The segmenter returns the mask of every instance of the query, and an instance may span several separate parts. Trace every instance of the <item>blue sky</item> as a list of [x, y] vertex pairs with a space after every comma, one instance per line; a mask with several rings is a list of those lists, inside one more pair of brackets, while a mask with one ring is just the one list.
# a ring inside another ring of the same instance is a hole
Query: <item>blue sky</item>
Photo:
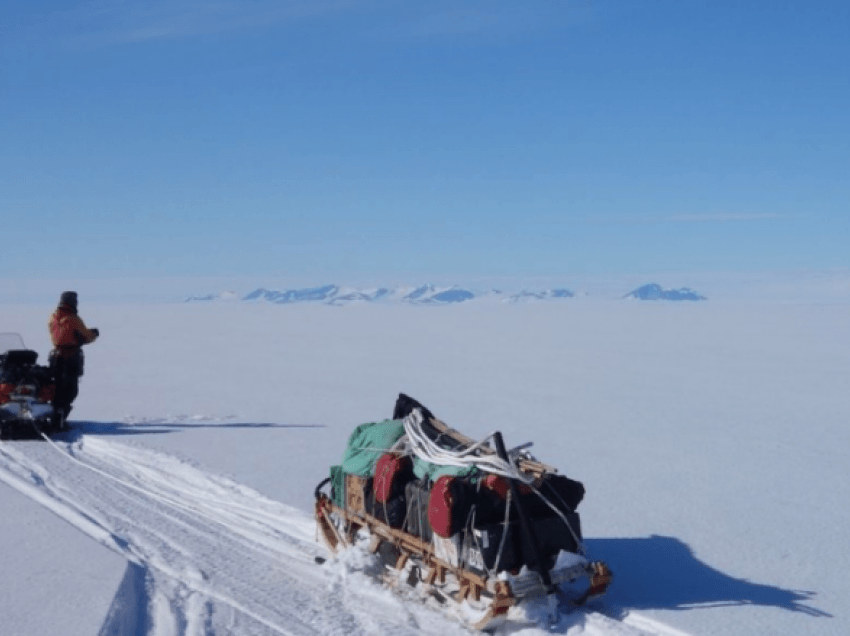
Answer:
[[471, 278], [574, 277], [647, 272], [732, 272], [847, 268], [850, 239], [850, 37], [850, 4], [838, 1], [614, 0], [445, 1], [373, 0], [243, 0], [55, 1], [5, 0], [0, 6], [0, 210], [4, 230], [0, 277], [8, 280], [119, 277], [281, 277], [308, 282], [354, 283], [386, 277], [456, 282]]

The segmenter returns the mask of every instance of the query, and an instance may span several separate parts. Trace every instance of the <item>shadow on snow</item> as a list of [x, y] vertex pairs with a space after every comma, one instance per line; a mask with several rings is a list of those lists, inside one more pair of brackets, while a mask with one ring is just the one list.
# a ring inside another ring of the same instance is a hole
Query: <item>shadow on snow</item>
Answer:
[[[606, 562], [614, 572], [614, 581], [602, 602], [606, 614], [621, 618], [631, 610], [678, 610], [749, 605], [778, 608], [811, 616], [832, 618], [831, 614], [809, 605], [817, 594], [813, 591], [791, 590], [732, 577], [699, 560], [689, 546], [675, 537], [653, 535], [639, 538], [597, 538], [585, 540], [589, 554]], [[138, 435], [170, 433], [195, 428], [325, 428], [325, 425], [224, 422], [189, 422], [157, 420], [133, 423], [111, 422], [74, 422], [74, 435], [82, 434], [105, 435]], [[137, 625], [135, 631], [123, 632], [120, 628], [129, 617], [125, 614], [112, 611], [100, 634], [139, 633]], [[128, 571], [122, 590], [135, 584], [140, 574], [131, 567]], [[552, 627], [557, 632], [559, 627], [571, 628], [581, 615], [572, 614], [572, 618], [562, 617], [566, 624]]]
[[672, 610], [739, 605], [769, 606], [819, 617], [832, 617], [832, 615], [805, 604], [813, 599], [815, 592], [790, 590], [731, 577], [700, 561], [687, 544], [673, 537], [655, 535], [645, 538], [618, 538], [588, 539], [586, 543], [590, 554], [607, 562], [615, 574], [614, 582], [606, 595], [604, 603], [616, 611], [663, 609]]
[[146, 582], [147, 572], [143, 566], [128, 563], [125, 573], [110, 607], [105, 620], [97, 636], [144, 636], [149, 633], [148, 617], [149, 607], [152, 601], [149, 595]]
[[297, 429], [325, 428], [325, 425], [317, 424], [288, 424], [266, 423], [232, 422], [186, 422], [158, 420], [132, 423], [120, 422], [97, 422], [91, 421], [71, 422], [72, 430], [78, 434], [103, 435], [141, 435], [160, 434], [178, 432], [183, 429], [213, 428], [217, 429], [230, 428], [274, 428]]

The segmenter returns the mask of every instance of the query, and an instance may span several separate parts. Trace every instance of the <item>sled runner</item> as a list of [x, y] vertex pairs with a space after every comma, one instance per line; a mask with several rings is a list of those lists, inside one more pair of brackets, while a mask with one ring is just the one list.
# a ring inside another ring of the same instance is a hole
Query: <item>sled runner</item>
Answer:
[[511, 608], [529, 597], [548, 597], [550, 611], [555, 615], [560, 600], [579, 605], [604, 594], [613, 575], [602, 561], [591, 562], [585, 553], [577, 507], [584, 495], [584, 485], [559, 474], [555, 469], [534, 459], [523, 446], [507, 452], [499, 432], [479, 443], [447, 426], [417, 401], [401, 393], [391, 420], [358, 426], [351, 436], [341, 464], [330, 468], [330, 476], [316, 488], [315, 514], [320, 536], [332, 552], [357, 544], [378, 555], [384, 569], [382, 577], [389, 585], [409, 585], [457, 610], [465, 624], [486, 631], [505, 621]]
[[38, 356], [37, 352], [25, 348], [23, 341], [19, 334], [3, 332], [0, 336], [0, 439], [10, 439], [41, 438], [41, 433], [50, 434], [65, 430], [67, 426], [62, 415], [55, 410], [51, 403], [56, 389], [51, 368], [36, 364]]

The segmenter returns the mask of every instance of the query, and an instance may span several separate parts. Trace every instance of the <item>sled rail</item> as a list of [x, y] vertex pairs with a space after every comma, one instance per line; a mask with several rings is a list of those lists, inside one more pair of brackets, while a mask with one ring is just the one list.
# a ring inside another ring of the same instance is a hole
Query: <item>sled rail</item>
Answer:
[[[362, 527], [370, 533], [369, 551], [376, 554], [384, 544], [388, 546], [398, 555], [387, 565], [399, 575], [412, 559], [418, 567], [423, 568], [419, 582], [428, 587], [446, 583], [450, 577], [456, 589], [452, 595], [444, 598], [441, 602], [449, 601], [460, 604], [466, 601], [485, 602], [487, 608], [468, 624], [476, 630], [486, 630], [502, 622], [509, 609], [518, 601], [507, 581], [483, 577], [467, 569], [454, 566], [437, 556], [433, 544], [424, 541], [420, 538], [391, 527], [379, 519], [365, 512], [352, 513], [338, 506], [323, 493], [318, 493], [315, 510], [319, 533], [329, 549], [334, 553], [353, 544], [357, 534]], [[331, 518], [331, 514], [344, 521], [342, 529], [338, 528]]]
[[[523, 598], [544, 596], [551, 593], [538, 573], [534, 571], [507, 576], [507, 580], [480, 574], [463, 567], [454, 566], [438, 556], [434, 545], [402, 530], [393, 528], [380, 519], [363, 511], [355, 513], [338, 506], [325, 494], [317, 491], [315, 513], [319, 535], [333, 554], [354, 544], [360, 529], [367, 531], [370, 539], [369, 549], [371, 553], [382, 552], [382, 557], [386, 559], [386, 552], [390, 555], [384, 565], [393, 573], [395, 584], [404, 580], [411, 585], [421, 584], [444, 603], [448, 602], [460, 608], [464, 602], [471, 602], [482, 608], [465, 622], [476, 631], [492, 629], [507, 620], [507, 612]], [[570, 603], [580, 605], [605, 593], [612, 579], [612, 573], [604, 563], [598, 561], [591, 563], [586, 562], [553, 572], [550, 585], [569, 581], [587, 575], [591, 584], [586, 593]], [[447, 594], [439, 590], [448, 584], [452, 591]], [[419, 574], [408, 566], [420, 567]]]

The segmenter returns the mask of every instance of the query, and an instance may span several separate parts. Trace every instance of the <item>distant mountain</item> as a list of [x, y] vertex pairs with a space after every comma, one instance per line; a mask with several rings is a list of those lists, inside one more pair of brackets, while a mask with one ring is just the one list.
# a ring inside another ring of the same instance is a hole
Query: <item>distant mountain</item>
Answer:
[[380, 288], [375, 290], [365, 290], [367, 291], [355, 290], [345, 291], [337, 293], [329, 302], [329, 304], [340, 305], [356, 302], [370, 302], [379, 300], [391, 293], [391, 290], [384, 288]]
[[660, 285], [652, 283], [643, 286], [625, 295], [623, 298], [632, 298], [640, 300], [663, 300], [682, 301], [687, 300], [694, 301], [707, 299], [705, 297], [688, 288], [683, 288], [675, 290], [669, 289], [665, 290]]
[[[362, 302], [402, 302], [414, 304], [447, 304], [463, 302], [478, 297], [475, 292], [457, 287], [437, 287], [433, 285], [425, 285], [415, 288], [403, 287], [392, 289], [386, 287], [366, 289], [345, 289], [335, 285], [327, 285], [320, 287], [279, 291], [260, 288], [246, 295], [242, 300], [251, 301], [262, 300], [278, 304], [284, 304], [310, 302], [338, 305]], [[187, 301], [205, 300], [209, 297], [198, 296], [187, 299]]]
[[523, 291], [517, 294], [515, 294], [506, 299], [509, 302], [520, 302], [530, 300], [542, 300], [564, 298], [571, 298], [575, 296], [574, 292], [567, 289], [553, 289], [540, 292], [535, 292]]
[[411, 302], [415, 302], [434, 294], [437, 291], [433, 285], [424, 285], [413, 290], [406, 294], [403, 298], [404, 301]]
[[297, 290], [277, 291], [268, 290], [261, 288], [254, 291], [245, 296], [242, 300], [256, 300], [260, 299], [279, 304], [284, 304], [300, 302], [308, 302], [325, 301], [331, 299], [338, 293], [339, 289], [336, 285], [327, 285], [322, 287], [310, 288]]
[[192, 296], [187, 298], [185, 302], [196, 302], [201, 301], [201, 302], [225, 300], [229, 301], [237, 299], [237, 293], [230, 291], [226, 291], [224, 292], [216, 293], [199, 296]]
[[[539, 291], [524, 291], [511, 295], [497, 290], [475, 291], [458, 286], [440, 287], [430, 284], [413, 287], [344, 288], [333, 284], [316, 287], [284, 290], [274, 290], [259, 288], [245, 295], [241, 300], [246, 301], [260, 301], [278, 304], [313, 303], [339, 306], [354, 303], [400, 303], [422, 305], [440, 305], [457, 304], [479, 299], [493, 299], [505, 302], [516, 302], [572, 298], [575, 294], [568, 289], [562, 288]], [[186, 298], [186, 302], [212, 301], [237, 298], [233, 291], [220, 294], [197, 295]]]
[[402, 300], [406, 302], [424, 304], [455, 303], [465, 302], [476, 297], [474, 292], [456, 287], [440, 289], [436, 288], [432, 285], [425, 285], [414, 290], [403, 297]]
[[459, 289], [450, 289], [435, 294], [423, 302], [455, 303], [462, 302], [473, 299], [476, 295], [474, 293], [467, 290]]

